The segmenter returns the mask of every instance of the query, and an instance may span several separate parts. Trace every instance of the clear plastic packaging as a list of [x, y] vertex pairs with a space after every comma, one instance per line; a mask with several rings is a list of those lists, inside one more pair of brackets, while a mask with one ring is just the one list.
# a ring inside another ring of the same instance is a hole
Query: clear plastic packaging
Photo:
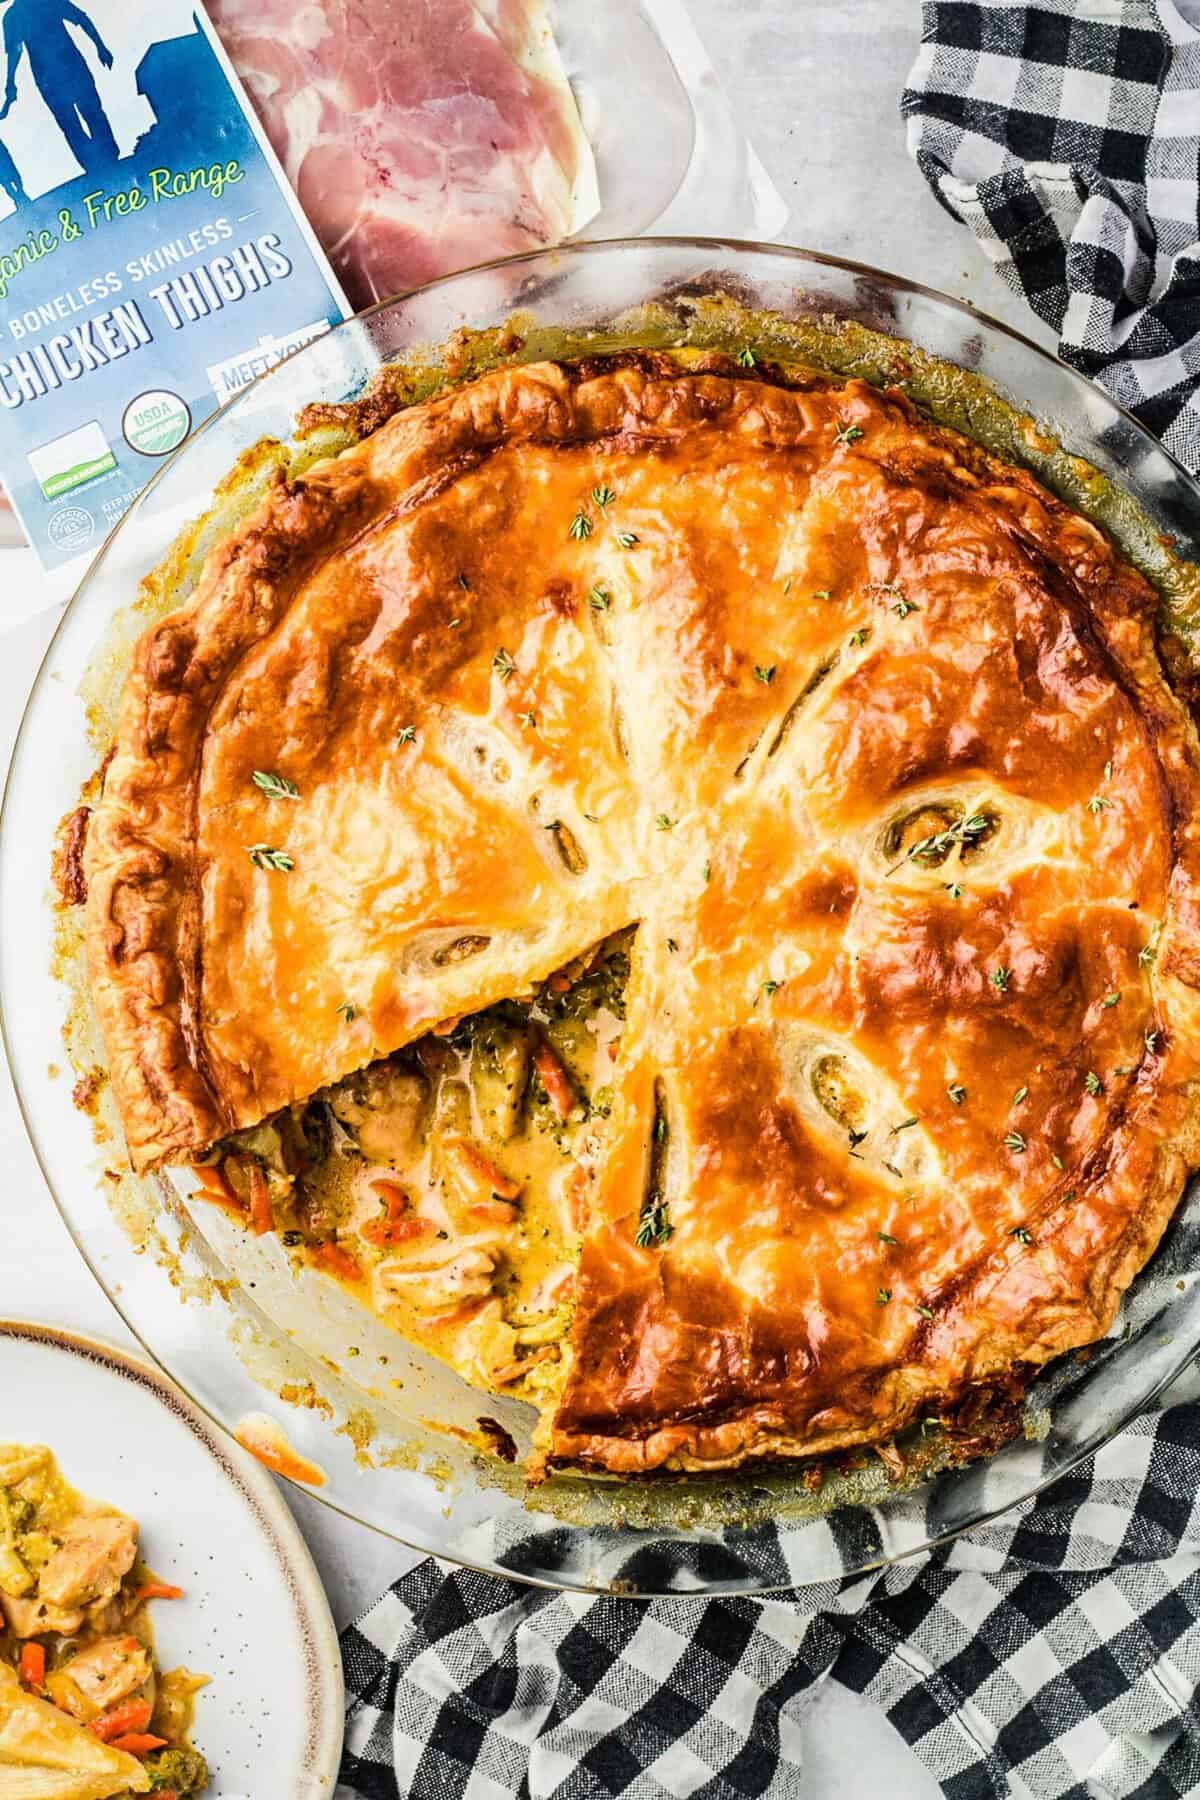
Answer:
[[650, 233], [724, 235], [770, 239], [781, 231], [789, 210], [739, 124], [682, 0], [557, 0], [558, 43], [597, 164], [600, 208], [577, 235], [595, 240]]

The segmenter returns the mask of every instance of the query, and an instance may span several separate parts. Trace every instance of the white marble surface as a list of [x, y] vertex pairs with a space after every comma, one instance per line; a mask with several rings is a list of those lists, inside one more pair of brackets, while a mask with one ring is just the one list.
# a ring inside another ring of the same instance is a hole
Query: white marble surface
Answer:
[[[949, 291], [1045, 340], [1045, 334], [993, 273], [968, 236], [936, 205], [906, 154], [897, 102], [919, 33], [915, 0], [694, 0], [692, 13], [747, 128], [790, 207], [787, 240], [867, 261]], [[6, 1070], [0, 1072], [0, 1315], [39, 1318], [122, 1341], [124, 1327], [76, 1254], [55, 1211], [26, 1140]], [[803, 1735], [806, 1763], [795, 1800], [871, 1800], [884, 1791], [894, 1800], [926, 1800], [939, 1790], [880, 1713], [857, 1697], [826, 1683], [807, 1706]], [[322, 1570], [339, 1624], [351, 1617], [412, 1560], [399, 1547], [330, 1513], [318, 1501], [287, 1493]], [[5, 768], [21, 709], [53, 622], [48, 612], [5, 635], [0, 650], [0, 768]], [[5, 575], [16, 571], [5, 553]]]

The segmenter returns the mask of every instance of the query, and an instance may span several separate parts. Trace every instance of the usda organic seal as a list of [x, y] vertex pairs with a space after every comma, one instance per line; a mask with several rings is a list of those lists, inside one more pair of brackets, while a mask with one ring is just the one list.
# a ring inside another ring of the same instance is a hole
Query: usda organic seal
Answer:
[[166, 455], [180, 444], [190, 431], [191, 420], [189, 409], [182, 398], [169, 390], [148, 390], [129, 402], [123, 415], [122, 428], [125, 439], [132, 449], [144, 455], [153, 457]]

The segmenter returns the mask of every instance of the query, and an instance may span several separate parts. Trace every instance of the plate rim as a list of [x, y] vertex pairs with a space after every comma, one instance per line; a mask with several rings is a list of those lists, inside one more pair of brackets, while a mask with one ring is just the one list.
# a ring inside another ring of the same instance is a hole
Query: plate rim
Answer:
[[161, 1369], [111, 1340], [41, 1321], [0, 1314], [0, 1345], [11, 1339], [93, 1362], [146, 1391], [190, 1432], [253, 1514], [283, 1577], [301, 1641], [307, 1691], [303, 1778], [305, 1785], [297, 1800], [332, 1800], [338, 1777], [345, 1727], [345, 1688], [338, 1634], [324, 1585], [304, 1535], [268, 1472]]

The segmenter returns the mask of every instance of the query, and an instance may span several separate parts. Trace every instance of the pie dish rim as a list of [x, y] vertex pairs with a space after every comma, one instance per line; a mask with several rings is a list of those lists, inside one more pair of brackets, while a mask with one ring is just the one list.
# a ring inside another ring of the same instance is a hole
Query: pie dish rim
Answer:
[[[537, 257], [512, 259], [523, 264], [532, 261], [546, 260], [553, 262], [570, 253], [565, 251], [555, 253], [542, 253]], [[813, 261], [864, 272], [864, 265], [848, 265], [843, 260], [834, 258], [812, 258]], [[973, 314], [952, 301], [948, 303], [974, 321], [978, 321], [978, 315]], [[1021, 339], [1021, 334], [1010, 332], [1008, 327], [998, 327], [1007, 336], [1028, 344], [1028, 340]], [[590, 253], [609, 248], [609, 246], [586, 246], [585, 249]], [[867, 271], [877, 279], [886, 282], [892, 278], [880, 276], [875, 271]], [[794, 255], [803, 262], [805, 252], [787, 252], [788, 256]], [[724, 251], [730, 247], [718, 242], [712, 247]], [[762, 247], [773, 255], [781, 254], [770, 247]], [[945, 296], [935, 296], [940, 304], [946, 304]], [[636, 246], [639, 251], [644, 251], [647, 247], [644, 243]], [[912, 284], [895, 284], [906, 289]], [[752, 251], [758, 247], [748, 246]], [[1045, 354], [1039, 351], [1039, 357]], [[387, 309], [372, 309], [376, 311]], [[1036, 345], [1030, 347], [1037, 349]]]

